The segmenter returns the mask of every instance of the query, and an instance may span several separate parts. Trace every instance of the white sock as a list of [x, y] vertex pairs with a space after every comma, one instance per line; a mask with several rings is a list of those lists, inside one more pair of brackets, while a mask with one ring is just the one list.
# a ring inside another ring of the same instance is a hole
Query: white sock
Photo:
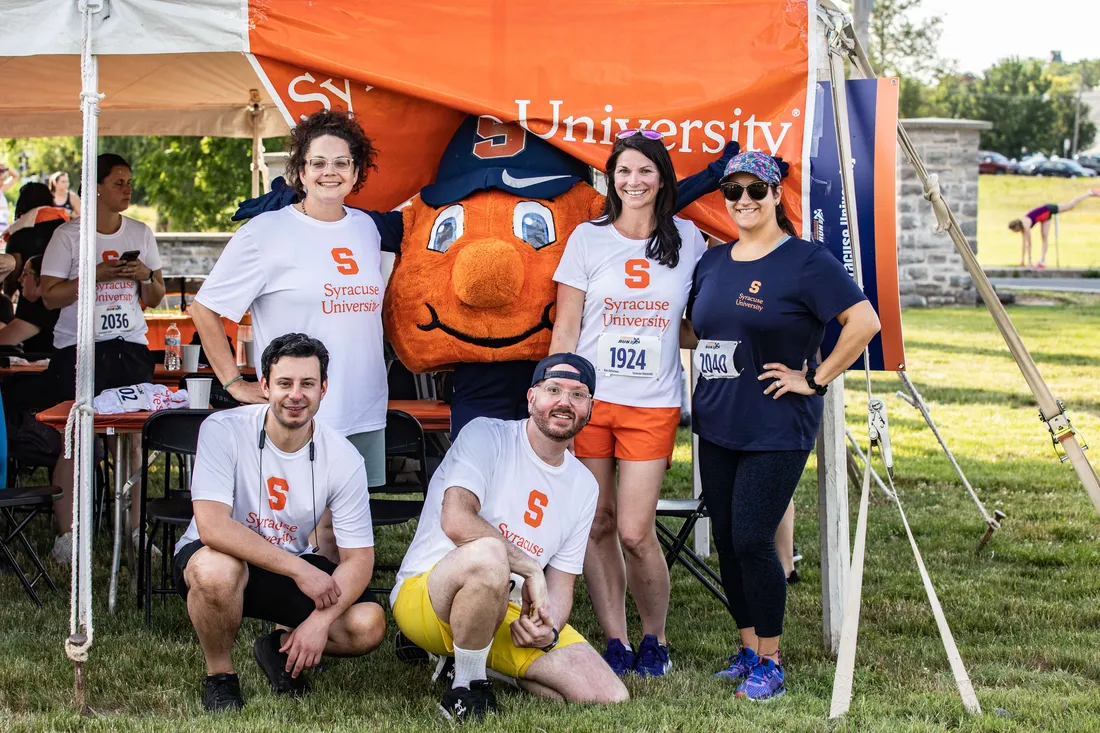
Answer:
[[457, 646], [454, 647], [455, 673], [452, 689], [462, 687], [469, 688], [472, 681], [486, 679], [486, 664], [492, 642], [482, 650], [471, 650], [463, 649]]

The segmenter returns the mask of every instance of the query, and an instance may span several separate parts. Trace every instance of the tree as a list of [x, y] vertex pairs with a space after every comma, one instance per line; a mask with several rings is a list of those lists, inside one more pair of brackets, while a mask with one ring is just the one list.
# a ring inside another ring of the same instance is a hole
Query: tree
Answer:
[[917, 22], [910, 21], [909, 15], [920, 7], [922, 0], [875, 0], [870, 19], [870, 47], [867, 51], [873, 66], [882, 76], [914, 77], [925, 83], [933, 82], [946, 70], [954, 66], [939, 57], [938, 43], [942, 33], [942, 18], [934, 17]]

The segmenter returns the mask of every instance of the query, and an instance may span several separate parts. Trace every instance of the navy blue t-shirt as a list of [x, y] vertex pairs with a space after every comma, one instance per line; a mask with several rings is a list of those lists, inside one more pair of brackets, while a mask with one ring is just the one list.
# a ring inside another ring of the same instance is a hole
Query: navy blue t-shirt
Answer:
[[703, 438], [728, 449], [758, 451], [812, 449], [820, 424], [824, 400], [819, 396], [788, 393], [777, 399], [762, 393], [769, 383], [757, 381], [765, 363], [779, 363], [798, 370], [806, 359], [812, 368], [828, 322], [850, 307], [866, 298], [843, 266], [824, 246], [791, 237], [765, 256], [750, 262], [733, 261], [730, 256], [733, 242], [710, 248], [697, 264], [687, 314], [700, 340], [739, 341], [733, 353], [734, 369], [741, 373], [737, 378], [700, 379], [694, 393], [692, 411], [693, 431]]

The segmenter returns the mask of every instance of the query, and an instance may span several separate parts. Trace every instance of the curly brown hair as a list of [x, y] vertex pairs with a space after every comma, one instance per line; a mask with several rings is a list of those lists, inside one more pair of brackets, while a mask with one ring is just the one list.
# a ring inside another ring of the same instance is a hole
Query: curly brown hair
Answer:
[[305, 167], [310, 146], [314, 139], [328, 134], [345, 141], [348, 145], [357, 174], [357, 179], [351, 192], [359, 192], [366, 179], [368, 169], [378, 170], [375, 161], [378, 152], [371, 140], [365, 133], [354, 115], [350, 113], [321, 109], [300, 122], [291, 131], [290, 148], [286, 166], [286, 179], [301, 197], [305, 192], [298, 173]]

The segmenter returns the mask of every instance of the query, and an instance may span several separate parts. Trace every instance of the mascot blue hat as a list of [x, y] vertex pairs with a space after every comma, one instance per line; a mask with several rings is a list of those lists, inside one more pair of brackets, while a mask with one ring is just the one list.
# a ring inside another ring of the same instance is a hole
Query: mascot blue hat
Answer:
[[502, 123], [491, 117], [470, 115], [463, 122], [450, 141], [438, 166], [435, 183], [426, 186], [419, 192], [423, 202], [434, 208], [450, 205], [477, 191], [499, 189], [515, 195], [535, 199], [549, 199], [563, 194], [580, 181], [592, 182], [588, 166], [516, 124]]

